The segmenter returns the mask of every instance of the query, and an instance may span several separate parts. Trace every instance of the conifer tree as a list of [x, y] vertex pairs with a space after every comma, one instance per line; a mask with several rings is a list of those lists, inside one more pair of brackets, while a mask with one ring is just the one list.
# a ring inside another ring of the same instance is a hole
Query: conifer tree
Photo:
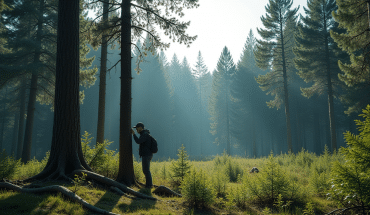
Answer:
[[211, 96], [209, 102], [209, 112], [211, 116], [211, 134], [216, 135], [215, 144], [222, 144], [226, 143], [226, 153], [230, 156], [231, 146], [231, 132], [230, 128], [231, 120], [231, 114], [232, 108], [231, 104], [230, 87], [231, 81], [236, 69], [233, 60], [229, 51], [227, 47], [225, 46], [218, 61], [217, 66], [217, 70], [213, 74], [214, 78], [213, 79]]
[[269, 4], [265, 7], [267, 14], [261, 17], [261, 20], [265, 28], [265, 29], [256, 28], [263, 40], [256, 39], [257, 43], [255, 55], [257, 64], [258, 67], [262, 69], [268, 69], [272, 70], [265, 75], [259, 75], [257, 79], [256, 79], [263, 91], [268, 90], [268, 94], [275, 95], [275, 99], [266, 104], [270, 107], [276, 107], [278, 110], [282, 102], [284, 102], [286, 118], [287, 136], [288, 151], [292, 151], [292, 143], [289, 104], [288, 89], [288, 63], [293, 59], [288, 59], [287, 54], [288, 47], [287, 46], [287, 34], [286, 36], [287, 25], [289, 21], [294, 22], [297, 18], [296, 14], [299, 8], [290, 9], [293, 3], [293, 0], [269, 0]]
[[365, 119], [363, 121], [359, 120], [355, 120], [357, 126], [360, 133], [359, 135], [355, 135], [348, 131], [346, 132], [345, 137], [347, 143], [347, 147], [341, 147], [339, 151], [345, 158], [346, 162], [342, 163], [338, 161], [334, 161], [333, 167], [331, 172], [332, 180], [332, 196], [347, 207], [360, 207], [360, 211], [366, 214], [365, 211], [368, 211], [370, 206], [370, 156], [369, 152], [370, 148], [370, 105], [367, 105], [366, 109], [363, 110], [363, 114], [359, 114]]
[[337, 93], [338, 86], [341, 84], [338, 79], [338, 74], [340, 71], [337, 65], [337, 61], [340, 51], [330, 36], [329, 31], [338, 32], [337, 24], [334, 21], [331, 15], [331, 12], [336, 10], [337, 8], [335, 0], [309, 0], [307, 3], [307, 8], [303, 7], [307, 15], [305, 17], [301, 17], [302, 24], [299, 24], [299, 35], [296, 39], [297, 43], [297, 48], [294, 50], [297, 57], [295, 60], [295, 64], [299, 72], [299, 76], [306, 82], [315, 82], [310, 88], [301, 88], [302, 94], [305, 97], [309, 98], [314, 94], [320, 95], [324, 93], [328, 95], [329, 118], [330, 122], [331, 146], [332, 150], [337, 149], [335, 118], [334, 113], [334, 94]]
[[349, 106], [346, 112], [348, 115], [354, 112], [359, 112], [366, 107], [366, 106], [370, 101], [370, 94], [365, 92], [369, 92], [370, 85], [368, 83], [370, 79], [370, 30], [370, 16], [369, 18], [370, 2], [367, 0], [337, 0], [338, 9], [332, 12], [332, 15], [339, 25], [339, 28], [345, 29], [346, 33], [332, 31], [330, 32], [331, 36], [338, 45], [344, 51], [350, 55], [350, 63], [339, 59], [338, 64], [343, 73], [338, 75], [340, 80], [344, 82], [347, 86], [351, 87], [350, 92], [342, 98], [342, 101]]
[[232, 100], [236, 110], [232, 112], [234, 122], [233, 120], [232, 127], [233, 135], [249, 154], [251, 151], [253, 158], [257, 156], [256, 146], [256, 130], [262, 131], [264, 129], [259, 127], [260, 123], [256, 122], [262, 122], [266, 114], [261, 114], [265, 107], [261, 107], [261, 100], [266, 97], [263, 92], [259, 90], [258, 84], [255, 79], [256, 76], [262, 72], [256, 65], [254, 54], [256, 41], [252, 31], [252, 29], [248, 36], [239, 61], [237, 69], [232, 79], [231, 92]]
[[[121, 51], [121, 57], [120, 61], [121, 65], [120, 122], [120, 153], [119, 172], [116, 180], [127, 185], [131, 185], [135, 183], [132, 152], [132, 138], [129, 132], [131, 126], [131, 89], [132, 85], [131, 62], [131, 50], [133, 42], [142, 37], [144, 33], [149, 34], [150, 42], [151, 46], [144, 49], [153, 53], [158, 49], [166, 49], [170, 44], [162, 41], [158, 32], [156, 31], [157, 27], [163, 30], [165, 35], [169, 37], [172, 41], [182, 43], [189, 46], [196, 38], [196, 36], [189, 36], [185, 31], [191, 22], [181, 22], [178, 17], [184, 17], [183, 9], [189, 9], [198, 7], [198, 0], [190, 0], [168, 1], [164, 2], [160, 1], [142, 0], [144, 1], [123, 0], [121, 1], [112, 1], [111, 3], [114, 7], [110, 10], [115, 10], [120, 9], [121, 15], [111, 20], [109, 39], [120, 41]], [[98, 1], [90, 0], [88, 2], [96, 3]], [[96, 8], [96, 4], [91, 6]], [[98, 13], [98, 18], [102, 15]], [[145, 54], [140, 55], [142, 58]]]
[[185, 147], [182, 145], [178, 150], [178, 155], [177, 153], [178, 158], [177, 160], [172, 162], [170, 168], [173, 174], [172, 177], [177, 178], [179, 179], [180, 183], [184, 178], [186, 174], [190, 172], [191, 165], [186, 151], [185, 152]]

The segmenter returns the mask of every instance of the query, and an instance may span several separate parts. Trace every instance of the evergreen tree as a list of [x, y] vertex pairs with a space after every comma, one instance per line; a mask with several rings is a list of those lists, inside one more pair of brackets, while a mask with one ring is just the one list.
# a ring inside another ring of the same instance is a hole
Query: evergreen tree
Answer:
[[347, 86], [351, 87], [350, 92], [342, 98], [343, 102], [349, 106], [346, 112], [348, 115], [354, 112], [359, 112], [366, 107], [366, 105], [370, 102], [369, 85], [368, 83], [370, 79], [370, 40], [369, 1], [365, 0], [337, 0], [338, 9], [332, 12], [332, 15], [339, 24], [339, 28], [345, 29], [346, 33], [332, 31], [330, 32], [331, 36], [338, 45], [341, 48], [350, 55], [350, 63], [339, 59], [338, 64], [343, 73], [338, 75], [340, 80], [344, 82]]
[[257, 43], [255, 55], [258, 67], [262, 69], [271, 69], [271, 71], [265, 75], [259, 75], [257, 79], [256, 79], [263, 91], [268, 90], [268, 94], [275, 95], [275, 99], [267, 103], [269, 107], [275, 107], [279, 108], [283, 100], [285, 107], [287, 134], [287, 140], [288, 150], [292, 152], [292, 143], [289, 104], [288, 91], [288, 65], [290, 60], [287, 55], [287, 51], [290, 47], [287, 47], [287, 36], [286, 32], [289, 21], [294, 22], [297, 18], [296, 14], [299, 8], [290, 9], [293, 3], [293, 0], [269, 0], [269, 4], [265, 7], [267, 14], [261, 17], [261, 20], [266, 29], [256, 28], [263, 40], [257, 40]]
[[[131, 125], [131, 108], [132, 110], [131, 95], [132, 78], [131, 69], [131, 46], [132, 42], [137, 40], [142, 37], [145, 32], [149, 34], [150, 46], [144, 49], [153, 53], [158, 49], [163, 49], [168, 48], [169, 44], [162, 42], [158, 32], [156, 30], [156, 26], [163, 30], [166, 35], [172, 40], [189, 46], [196, 38], [188, 35], [185, 31], [191, 22], [181, 22], [176, 16], [184, 17], [183, 10], [198, 7], [198, 0], [192, 0], [170, 1], [167, 2], [146, 0], [142, 1], [123, 0], [119, 5], [115, 1], [111, 10], [117, 10], [116, 6], [121, 10], [120, 16], [111, 20], [109, 29], [112, 33], [108, 36], [113, 40], [119, 40], [121, 48], [121, 89], [120, 98], [121, 102], [120, 109], [120, 153], [119, 172], [116, 180], [127, 185], [131, 185], [135, 182], [132, 152], [132, 138], [129, 132]], [[96, 8], [96, 4], [94, 4], [91, 6]], [[146, 54], [143, 54], [139, 56], [141, 58]], [[97, 2], [89, 0], [88, 2]]]
[[370, 148], [370, 105], [367, 105], [366, 109], [363, 110], [363, 114], [359, 114], [365, 119], [363, 121], [355, 120], [358, 127], [359, 135], [355, 135], [348, 131], [346, 132], [345, 137], [347, 143], [347, 147], [343, 147], [339, 149], [340, 154], [344, 155], [346, 162], [335, 161], [331, 172], [332, 180], [332, 196], [347, 207], [360, 207], [360, 211], [364, 214], [369, 210], [370, 204], [370, 156], [369, 152]]
[[233, 135], [245, 149], [247, 154], [253, 157], [257, 157], [256, 138], [256, 131], [264, 132], [264, 126], [260, 126], [265, 120], [266, 113], [262, 114], [266, 108], [263, 99], [266, 97], [263, 92], [258, 89], [258, 84], [255, 80], [255, 77], [262, 72], [256, 65], [254, 55], [255, 45], [256, 41], [252, 31], [250, 31], [243, 49], [243, 51], [239, 61], [237, 69], [232, 79], [231, 90], [231, 95], [233, 99], [233, 105], [236, 109], [232, 112], [233, 120], [232, 127]]
[[332, 150], [337, 149], [334, 109], [334, 96], [337, 92], [337, 88], [340, 84], [338, 77], [339, 69], [337, 65], [338, 54], [340, 54], [336, 44], [333, 41], [329, 34], [330, 31], [338, 31], [337, 25], [334, 21], [331, 15], [331, 12], [336, 10], [337, 8], [335, 0], [309, 0], [307, 3], [307, 8], [304, 8], [307, 17], [301, 17], [303, 24], [298, 25], [300, 34], [297, 38], [297, 48], [294, 50], [297, 57], [295, 61], [296, 66], [299, 71], [299, 76], [304, 79], [305, 82], [315, 82], [310, 88], [301, 88], [303, 96], [309, 98], [314, 94], [320, 95], [325, 92], [328, 96], [328, 100], [331, 140], [331, 146]]
[[230, 126], [231, 122], [231, 114], [232, 108], [231, 104], [230, 87], [231, 81], [236, 69], [233, 60], [227, 47], [225, 46], [218, 61], [217, 66], [217, 70], [213, 74], [214, 78], [213, 79], [211, 96], [209, 102], [209, 112], [211, 116], [211, 133], [216, 136], [215, 142], [217, 145], [226, 143], [226, 153], [230, 156], [231, 146], [231, 130]]
[[178, 150], [178, 155], [177, 153], [178, 158], [177, 160], [172, 162], [170, 168], [173, 174], [172, 173], [172, 177], [177, 178], [180, 182], [180, 184], [183, 180], [186, 174], [190, 172], [191, 165], [186, 151], [185, 152], [185, 147], [182, 145]]

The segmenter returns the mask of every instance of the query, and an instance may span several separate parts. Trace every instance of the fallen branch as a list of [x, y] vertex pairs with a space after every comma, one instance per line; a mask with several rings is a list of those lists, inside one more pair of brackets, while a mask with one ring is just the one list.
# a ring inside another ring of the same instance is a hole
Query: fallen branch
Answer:
[[57, 185], [53, 185], [44, 187], [36, 188], [23, 188], [17, 185], [12, 184], [7, 182], [0, 182], [0, 188], [4, 188], [15, 191], [25, 193], [36, 193], [55, 192], [59, 192], [73, 201], [82, 204], [82, 206], [93, 212], [95, 212], [101, 214], [113, 215], [117, 215], [117, 214], [98, 208], [90, 204], [85, 201], [80, 197], [65, 187], [63, 186]]

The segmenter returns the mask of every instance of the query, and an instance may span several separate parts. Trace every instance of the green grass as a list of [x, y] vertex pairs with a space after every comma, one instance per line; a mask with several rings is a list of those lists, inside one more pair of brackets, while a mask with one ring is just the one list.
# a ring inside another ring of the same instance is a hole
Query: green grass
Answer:
[[[264, 165], [269, 161], [267, 157], [254, 159], [241, 157], [217, 156], [213, 160], [201, 161], [191, 161], [191, 165], [203, 170], [209, 177], [213, 177], [217, 168], [223, 167], [223, 171], [229, 171], [228, 168], [239, 168], [241, 172], [236, 182], [226, 182], [226, 195], [219, 196], [214, 203], [206, 208], [193, 208], [187, 204], [186, 199], [174, 197], [169, 198], [157, 196], [144, 189], [133, 187], [137, 191], [152, 195], [161, 201], [141, 200], [134, 200], [97, 187], [87, 186], [87, 184], [78, 187], [76, 194], [92, 205], [117, 214], [268, 214], [268, 210], [274, 214], [302, 214], [310, 202], [316, 214], [328, 213], [338, 207], [337, 203], [326, 199], [325, 193], [331, 188], [325, 176], [330, 173], [330, 163], [334, 160], [343, 160], [338, 154], [326, 154], [319, 156], [304, 151], [297, 154], [285, 154], [274, 156], [275, 162], [287, 173], [287, 177], [296, 184], [299, 189], [292, 203], [288, 205], [289, 196], [283, 197], [281, 208], [273, 207], [273, 202], [262, 202], [255, 196], [244, 190], [241, 204], [229, 200], [227, 196], [239, 187], [243, 187], [242, 175], [250, 176], [249, 170], [253, 167], [258, 167], [261, 172], [269, 169]], [[0, 214], [4, 215], [37, 214], [73, 214], [77, 215], [92, 214], [80, 205], [64, 198], [62, 194], [28, 194], [2, 190], [0, 194]], [[171, 179], [170, 173], [171, 160], [151, 162], [151, 170], [154, 184], [163, 185], [175, 189], [174, 184]], [[9, 180], [21, 180], [33, 176], [42, 170], [46, 164], [47, 159], [40, 162], [33, 160], [24, 165], [19, 165]], [[110, 171], [101, 164], [92, 168], [99, 174], [115, 179], [117, 172], [113, 170], [118, 168], [117, 156], [109, 156], [109, 166], [114, 169]], [[142, 183], [145, 179], [141, 171], [141, 165], [134, 161], [136, 176]], [[64, 185], [71, 190], [74, 190], [74, 185]], [[42, 186], [45, 186], [58, 183], [47, 183]]]

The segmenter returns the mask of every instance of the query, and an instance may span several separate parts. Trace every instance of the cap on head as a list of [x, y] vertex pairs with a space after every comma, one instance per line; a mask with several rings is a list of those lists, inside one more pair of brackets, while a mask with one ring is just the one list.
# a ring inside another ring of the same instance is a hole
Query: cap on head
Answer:
[[140, 122], [135, 125], [137, 126], [134, 126], [134, 128], [141, 127], [144, 129], [144, 124]]

